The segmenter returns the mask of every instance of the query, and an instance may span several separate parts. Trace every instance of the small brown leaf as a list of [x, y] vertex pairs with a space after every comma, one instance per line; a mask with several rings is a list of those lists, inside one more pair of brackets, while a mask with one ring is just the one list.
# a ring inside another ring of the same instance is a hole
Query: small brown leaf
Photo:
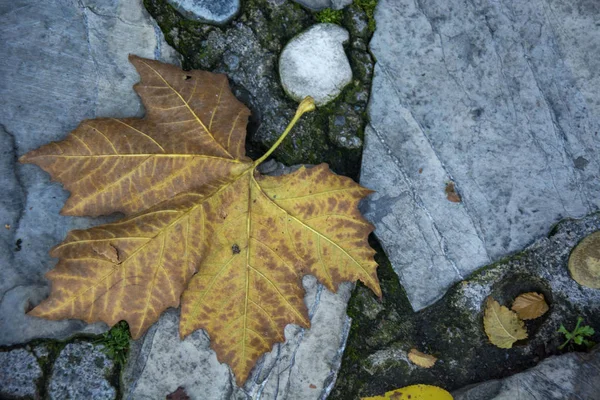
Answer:
[[425, 368], [430, 368], [434, 365], [437, 360], [437, 358], [431, 355], [426, 354], [419, 351], [413, 348], [409, 351], [408, 356], [409, 360], [420, 367]]
[[513, 303], [512, 310], [515, 311], [522, 320], [526, 320], [538, 318], [548, 311], [549, 308], [545, 300], [543, 295], [535, 292], [527, 292], [529, 293], [524, 293], [518, 296]]
[[316, 385], [312, 384], [311, 385], [310, 383], [309, 388], [314, 389], [318, 388], [317, 387]]
[[452, 202], [459, 203], [461, 202], [461, 198], [459, 194], [455, 191], [455, 186], [454, 182], [449, 182], [446, 186], [445, 191], [448, 200]]
[[500, 348], [511, 348], [514, 342], [528, 337], [524, 327], [524, 323], [518, 318], [517, 314], [506, 307], [502, 306], [491, 297], [487, 299], [484, 315], [484, 329], [491, 343]]

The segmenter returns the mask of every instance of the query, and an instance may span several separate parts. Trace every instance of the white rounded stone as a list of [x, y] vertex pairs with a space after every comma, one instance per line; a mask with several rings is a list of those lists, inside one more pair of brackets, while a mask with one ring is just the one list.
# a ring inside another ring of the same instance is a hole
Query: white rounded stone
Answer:
[[279, 70], [281, 82], [285, 91], [289, 96], [297, 101], [301, 101], [305, 96], [312, 96], [317, 105], [323, 105], [335, 99], [343, 89], [352, 79], [352, 70], [342, 44], [349, 39], [348, 31], [334, 24], [317, 24], [294, 38], [287, 44], [281, 55], [279, 63]]

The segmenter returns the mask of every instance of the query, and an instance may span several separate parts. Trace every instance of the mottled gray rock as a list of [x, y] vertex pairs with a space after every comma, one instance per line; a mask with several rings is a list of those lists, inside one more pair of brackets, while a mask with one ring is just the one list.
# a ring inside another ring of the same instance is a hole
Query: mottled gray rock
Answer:
[[352, 79], [352, 70], [342, 44], [348, 41], [349, 33], [338, 25], [326, 23], [328, 24], [317, 24], [292, 39], [285, 47], [280, 57], [279, 64], [279, 72], [282, 85], [287, 94], [295, 100], [300, 101], [307, 96], [312, 96], [317, 105], [323, 105], [335, 99]]
[[216, 354], [210, 348], [210, 342], [206, 333], [200, 329], [181, 341], [178, 334], [179, 315], [177, 310], [170, 310], [163, 314], [158, 323], [152, 326], [144, 337], [133, 344], [128, 362], [123, 375], [126, 399], [150, 399], [163, 398], [181, 385], [192, 399], [266, 399], [273, 400], [289, 398], [300, 399], [320, 399], [326, 397], [335, 381], [351, 320], [344, 314], [352, 285], [343, 283], [337, 294], [331, 293], [318, 283], [314, 277], [308, 276], [302, 280], [306, 291], [305, 301], [308, 307], [312, 326], [307, 330], [294, 325], [288, 325], [285, 330], [286, 343], [275, 344], [274, 350], [261, 358], [243, 388], [238, 387], [228, 366], [217, 361]]
[[217, 24], [223, 24], [231, 20], [238, 12], [240, 8], [240, 0], [168, 0], [169, 4], [170, 4], [186, 17], [198, 21]]
[[314, 11], [322, 10], [327, 8], [331, 8], [336, 10], [340, 10], [349, 5], [352, 4], [352, 0], [292, 0]]
[[[600, 58], [588, 56], [597, 53], [600, 45], [600, 31], [596, 28], [600, 15], [600, 3], [583, 0], [535, 0], [526, 2], [486, 1], [452, 2], [433, 0], [380, 0], [376, 12], [377, 29], [369, 46], [377, 61], [370, 105], [371, 126], [366, 132], [361, 184], [377, 191], [363, 209], [377, 228], [376, 232], [402, 282], [415, 309], [421, 309], [439, 299], [449, 286], [479, 267], [517, 250], [545, 234], [555, 222], [566, 217], [580, 217], [598, 209], [600, 202], [599, 158], [600, 136]], [[451, 180], [463, 202], [449, 202], [444, 191]]]
[[362, 125], [362, 118], [353, 108], [348, 105], [344, 105], [339, 111], [329, 117], [329, 137], [331, 141], [335, 143], [340, 147], [350, 149], [360, 149], [362, 146], [362, 141], [359, 137], [355, 135], [357, 130], [356, 127]]
[[17, 157], [48, 142], [61, 139], [83, 119], [105, 116], [122, 117], [143, 114], [142, 106], [131, 86], [140, 78], [127, 60], [128, 53], [175, 62], [175, 53], [165, 42], [160, 31], [143, 7], [142, 1], [56, 0], [45, 2], [43, 7], [35, 0], [16, 0], [0, 3], [1, 26], [0, 43], [2, 84], [0, 88], [0, 184], [3, 189], [0, 194], [0, 345], [20, 343], [39, 337], [65, 338], [83, 329], [94, 332], [105, 330], [104, 324], [95, 324], [87, 328], [79, 321], [52, 322], [25, 316], [24, 312], [37, 303], [47, 294], [47, 283], [42, 275], [56, 264], [48, 255], [49, 249], [60, 242], [69, 230], [94, 225], [98, 220], [60, 216], [59, 211], [68, 195], [58, 184], [49, 182], [49, 176], [36, 166], [15, 164]]
[[489, 381], [456, 391], [453, 395], [455, 400], [535, 400], [539, 399], [550, 400], [577, 399], [600, 399], [600, 351], [597, 349], [590, 353], [571, 353], [546, 359], [537, 366], [529, 370], [501, 380]]
[[42, 376], [42, 371], [35, 356], [25, 349], [15, 349], [4, 352], [0, 352], [0, 398], [23, 398], [28, 397], [35, 398], [39, 398], [37, 387], [38, 381]]
[[102, 346], [96, 346], [87, 342], [77, 342], [66, 345], [54, 363], [48, 386], [48, 398], [57, 400], [70, 399], [87, 399], [108, 400], [116, 398], [116, 389], [109, 383], [108, 378], [113, 374], [114, 364], [102, 351]]

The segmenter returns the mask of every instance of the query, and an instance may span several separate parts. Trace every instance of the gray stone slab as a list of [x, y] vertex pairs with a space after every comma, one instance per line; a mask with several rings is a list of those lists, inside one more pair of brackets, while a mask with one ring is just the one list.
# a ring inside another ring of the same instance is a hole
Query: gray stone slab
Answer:
[[0, 352], [0, 398], [39, 398], [38, 387], [38, 382], [42, 377], [42, 371], [35, 356], [25, 349], [16, 349], [4, 352]]
[[3, 189], [0, 195], [0, 315], [0, 345], [20, 343], [39, 337], [65, 338], [81, 330], [99, 332], [106, 328], [103, 323], [87, 327], [79, 321], [50, 322], [26, 316], [25, 312], [47, 294], [47, 283], [43, 275], [56, 264], [48, 255], [49, 249], [60, 242], [69, 230], [97, 224], [99, 220], [59, 216], [59, 212], [68, 195], [59, 184], [49, 182], [49, 176], [34, 165], [18, 165], [16, 159], [26, 152], [54, 140], [60, 140], [84, 119], [106, 116], [121, 117], [143, 115], [142, 105], [131, 87], [139, 78], [127, 59], [129, 53], [176, 62], [175, 53], [165, 42], [160, 31], [143, 7], [141, 0], [129, 1], [83, 0], [47, 1], [43, 5], [33, 0], [0, 1], [0, 146], [0, 183]]
[[69, 343], [60, 353], [53, 366], [47, 389], [49, 398], [53, 400], [73, 399], [116, 400], [116, 390], [108, 380], [114, 372], [114, 364], [102, 350], [102, 346], [95, 346], [88, 342]]
[[[377, 29], [369, 47], [377, 60], [369, 110], [371, 125], [366, 131], [361, 184], [377, 191], [365, 205], [364, 211], [377, 228], [376, 233], [401, 280], [415, 309], [422, 309], [440, 298], [452, 283], [462, 279], [477, 268], [520, 249], [548, 232], [554, 223], [565, 217], [580, 217], [598, 209], [600, 204], [600, 161], [597, 156], [600, 146], [600, 58], [591, 56], [600, 49], [600, 3], [581, 0], [484, 1], [449, 2], [438, 0], [380, 0], [376, 12]], [[462, 202], [449, 201], [444, 189], [452, 181]]]
[[551, 357], [529, 370], [501, 380], [494, 380], [474, 385], [457, 391], [453, 394], [454, 400], [535, 400], [539, 399], [550, 400], [577, 399], [600, 399], [600, 351], [596, 350], [591, 353], [570, 353], [560, 356]]
[[167, 0], [171, 5], [186, 17], [198, 21], [216, 24], [223, 24], [231, 20], [240, 10], [240, 0]]
[[243, 388], [237, 387], [229, 366], [218, 361], [206, 333], [202, 330], [196, 331], [181, 342], [178, 332], [179, 316], [178, 311], [172, 309], [163, 314], [158, 323], [152, 326], [143, 338], [133, 343], [129, 359], [122, 377], [125, 389], [124, 399], [159, 399], [182, 386], [191, 399], [266, 399], [321, 399], [326, 397], [333, 387], [351, 322], [345, 312], [352, 288], [350, 283], [342, 284], [337, 294], [331, 293], [309, 275], [302, 280], [306, 291], [305, 302], [308, 308], [312, 327], [307, 330], [294, 325], [288, 325], [285, 330], [286, 343], [276, 344], [273, 350], [260, 359]]

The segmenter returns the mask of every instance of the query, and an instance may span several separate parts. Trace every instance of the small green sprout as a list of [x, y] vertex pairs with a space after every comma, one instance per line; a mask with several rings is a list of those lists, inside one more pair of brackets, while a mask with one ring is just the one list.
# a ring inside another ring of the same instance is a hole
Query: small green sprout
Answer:
[[119, 366], [123, 366], [126, 361], [129, 349], [130, 339], [131, 338], [128, 325], [126, 321], [121, 321], [115, 325], [107, 332], [103, 334], [101, 338], [97, 339], [94, 343], [103, 345], [103, 352]]
[[570, 333], [562, 324], [557, 332], [563, 333], [567, 340], [557, 348], [561, 350], [572, 340], [575, 344], [580, 345], [584, 345], [588, 347], [592, 347], [595, 343], [592, 341], [585, 339], [585, 337], [591, 337], [595, 332], [593, 328], [589, 326], [580, 326], [583, 321], [583, 317], [579, 317], [576, 325], [574, 330]]
[[323, 23], [331, 23], [339, 25], [341, 24], [343, 14], [342, 10], [335, 10], [328, 8], [316, 13], [316, 18], [318, 22]]

